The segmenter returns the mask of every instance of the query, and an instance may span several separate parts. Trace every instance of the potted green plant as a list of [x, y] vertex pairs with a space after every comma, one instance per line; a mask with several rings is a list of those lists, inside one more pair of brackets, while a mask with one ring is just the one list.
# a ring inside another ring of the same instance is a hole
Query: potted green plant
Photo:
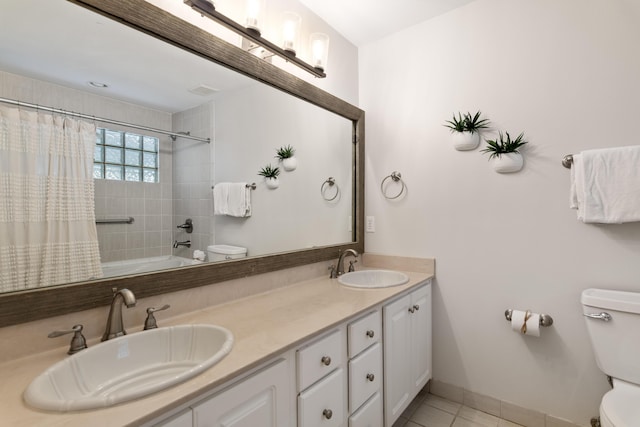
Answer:
[[503, 133], [499, 131], [499, 138], [492, 140], [486, 140], [487, 145], [485, 149], [481, 150], [484, 153], [489, 153], [489, 158], [495, 171], [499, 173], [505, 173], [516, 172], [522, 169], [523, 165], [523, 158], [519, 150], [523, 146], [529, 142], [524, 139], [524, 134], [522, 133], [513, 140], [508, 132]]
[[447, 120], [444, 126], [450, 129], [453, 135], [454, 149], [461, 151], [473, 150], [480, 144], [480, 137], [479, 132], [483, 129], [487, 129], [489, 123], [488, 119], [481, 119], [481, 112], [477, 111], [473, 116], [468, 112], [463, 115], [459, 111], [457, 118], [454, 112], [452, 120]]
[[280, 173], [280, 169], [277, 167], [273, 167], [269, 164], [261, 169], [257, 175], [264, 176], [267, 187], [271, 189], [275, 189], [279, 187], [279, 181], [278, 176]]
[[290, 145], [286, 146], [278, 148], [276, 153], [277, 153], [275, 157], [281, 162], [285, 171], [292, 171], [296, 169], [297, 165], [297, 160], [294, 155], [296, 150]]

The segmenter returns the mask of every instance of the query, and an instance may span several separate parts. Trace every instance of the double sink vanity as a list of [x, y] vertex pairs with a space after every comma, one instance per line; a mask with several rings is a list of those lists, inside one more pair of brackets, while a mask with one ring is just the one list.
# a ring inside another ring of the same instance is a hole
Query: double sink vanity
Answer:
[[[65, 356], [63, 348], [25, 357], [0, 365], [4, 385], [0, 392], [0, 425], [75, 425], [248, 426], [282, 427], [391, 425], [431, 377], [431, 281], [434, 263], [422, 260], [419, 268], [404, 264], [404, 272], [377, 269], [346, 273], [339, 278], [315, 277], [170, 318], [158, 319], [161, 328], [134, 333], [95, 345], [72, 356]], [[23, 390], [30, 388], [30, 406], [23, 401]]]

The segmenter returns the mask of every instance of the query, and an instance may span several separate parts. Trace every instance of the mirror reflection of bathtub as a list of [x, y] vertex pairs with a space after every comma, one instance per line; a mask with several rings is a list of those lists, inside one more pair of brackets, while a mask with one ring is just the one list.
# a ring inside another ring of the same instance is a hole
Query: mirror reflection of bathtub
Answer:
[[103, 277], [105, 278], [121, 276], [126, 276], [162, 270], [192, 265], [193, 260], [181, 257], [173, 256], [160, 256], [119, 261], [108, 262], [102, 263]]

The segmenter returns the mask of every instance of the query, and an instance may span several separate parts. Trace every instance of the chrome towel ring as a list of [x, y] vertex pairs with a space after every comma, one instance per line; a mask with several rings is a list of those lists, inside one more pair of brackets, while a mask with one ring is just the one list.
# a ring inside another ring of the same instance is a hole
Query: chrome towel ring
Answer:
[[[380, 188], [383, 195], [386, 199], [391, 200], [396, 199], [401, 196], [404, 192], [406, 187], [404, 182], [401, 177], [401, 173], [395, 171], [388, 175], [382, 180]], [[389, 196], [385, 191], [385, 183], [389, 178], [394, 182], [398, 182], [401, 184], [401, 188], [397, 195]]]
[[[339, 188], [337, 184], [336, 183], [335, 178], [331, 177], [328, 178], [328, 179], [324, 181], [322, 185], [320, 190], [322, 197], [325, 201], [332, 201], [336, 199], [339, 193]], [[332, 197], [328, 197], [325, 193], [326, 190], [335, 186], [335, 193]]]

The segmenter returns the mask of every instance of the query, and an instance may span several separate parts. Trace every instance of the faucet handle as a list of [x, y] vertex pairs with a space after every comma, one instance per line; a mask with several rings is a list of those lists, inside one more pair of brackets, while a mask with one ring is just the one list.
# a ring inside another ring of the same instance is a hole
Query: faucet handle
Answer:
[[355, 272], [355, 263], [359, 262], [357, 260], [353, 260], [349, 262], [349, 265], [348, 272]]
[[328, 270], [330, 270], [330, 278], [333, 279], [337, 278], [338, 277], [335, 264], [328, 267]]
[[170, 308], [170, 304], [166, 304], [160, 308], [150, 307], [146, 309], [147, 315], [144, 326], [144, 330], [154, 329], [158, 327], [157, 322], [154, 315], [155, 312], [162, 311], [167, 309]]
[[53, 338], [72, 333], [74, 334], [71, 340], [70, 347], [67, 353], [70, 355], [74, 354], [84, 349], [88, 348], [85, 337], [82, 335], [83, 325], [79, 324], [73, 326], [71, 330], [54, 331], [48, 334], [48, 338]]

